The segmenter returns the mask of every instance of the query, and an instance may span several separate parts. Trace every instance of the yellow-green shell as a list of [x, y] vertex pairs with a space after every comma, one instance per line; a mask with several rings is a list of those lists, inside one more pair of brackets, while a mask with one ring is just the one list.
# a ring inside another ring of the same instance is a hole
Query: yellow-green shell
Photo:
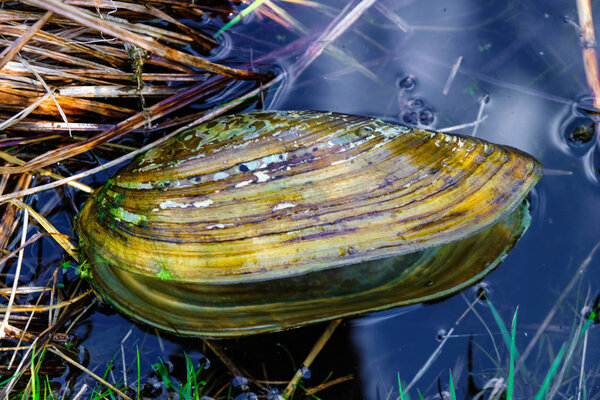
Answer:
[[120, 309], [145, 322], [181, 334], [220, 337], [269, 331], [444, 296], [483, 276], [509, 251], [528, 224], [527, 209], [518, 205], [541, 175], [540, 163], [523, 152], [477, 139], [392, 125], [375, 119], [334, 113], [270, 111], [227, 116], [194, 127], [144, 154], [122, 169], [87, 201], [77, 220], [81, 251], [90, 266], [92, 284]]

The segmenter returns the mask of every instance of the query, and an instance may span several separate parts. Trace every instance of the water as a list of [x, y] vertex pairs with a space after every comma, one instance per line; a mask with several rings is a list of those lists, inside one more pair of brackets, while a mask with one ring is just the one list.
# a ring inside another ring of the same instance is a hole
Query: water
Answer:
[[[573, 129], [594, 122], [582, 109], [591, 105], [584, 73], [574, 1], [520, 2], [436, 1], [380, 1], [333, 44], [348, 56], [345, 61], [327, 52], [321, 55], [295, 80], [269, 92], [265, 100], [267, 108], [325, 110], [379, 117], [391, 122], [412, 124], [439, 130], [483, 119], [476, 129], [476, 136], [498, 143], [510, 145], [535, 155], [549, 171], [532, 192], [533, 220], [530, 228], [501, 267], [484, 279], [485, 291], [508, 328], [518, 306], [516, 346], [523, 353], [543, 320], [600, 237], [599, 151], [596, 132], [588, 144], [569, 141]], [[316, 386], [331, 373], [331, 380], [354, 373], [355, 379], [318, 393], [321, 398], [354, 398], [381, 399], [398, 397], [398, 375], [406, 388], [442, 342], [443, 349], [409, 391], [415, 399], [417, 387], [427, 399], [438, 398], [440, 391], [447, 391], [450, 369], [460, 398], [470, 398], [480, 389], [507, 377], [508, 351], [489, 305], [480, 301], [457, 323], [468, 308], [467, 303], [475, 301], [477, 289], [472, 288], [450, 298], [426, 306], [390, 310], [346, 321], [310, 368], [311, 378], [304, 381], [305, 386]], [[136, 374], [136, 345], [140, 353], [142, 383], [152, 378], [151, 366], [162, 359], [182, 368], [184, 352], [197, 364], [208, 351], [199, 340], [174, 338], [134, 324], [104, 305], [87, 314], [74, 333], [82, 337], [80, 354], [88, 354], [90, 368], [101, 374], [112, 359], [111, 381], [122, 382], [123, 369], [131, 381]], [[596, 256], [560, 305], [549, 326], [525, 363], [529, 376], [517, 375], [516, 398], [533, 398], [559, 349], [579, 322], [579, 312], [599, 295], [600, 254]], [[222, 342], [229, 356], [255, 375], [276, 380], [288, 380], [325, 327], [320, 325], [287, 332]], [[275, 71], [289, 71], [307, 43], [295, 45], [275, 58], [269, 55], [302, 37], [265, 17], [254, 16], [230, 29], [212, 55], [213, 61], [231, 62], [262, 58]], [[318, 34], [346, 3], [332, 0], [317, 8], [282, 2], [278, 3], [311, 32]], [[600, 338], [594, 325], [589, 332], [584, 372], [587, 398], [600, 398], [597, 367], [600, 363]], [[24, 265], [34, 271], [40, 253], [47, 264], [59, 263], [61, 251], [48, 239], [41, 248], [31, 246]], [[577, 393], [582, 346], [577, 346], [560, 393], [568, 397]], [[76, 393], [84, 378], [63, 376]], [[57, 226], [70, 226], [70, 217], [64, 213], [54, 218]], [[456, 132], [472, 135], [475, 128], [471, 125]], [[453, 81], [448, 79], [460, 58], [460, 65]], [[107, 176], [99, 175], [93, 179], [102, 182]], [[600, 19], [600, 6], [592, 10]], [[392, 13], [403, 20], [386, 17]], [[48, 200], [40, 195], [39, 205]]]

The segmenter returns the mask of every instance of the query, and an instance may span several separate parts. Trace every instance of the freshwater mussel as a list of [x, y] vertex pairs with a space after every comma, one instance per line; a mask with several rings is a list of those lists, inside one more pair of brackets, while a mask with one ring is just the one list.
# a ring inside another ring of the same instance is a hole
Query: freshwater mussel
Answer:
[[172, 138], [133, 160], [88, 199], [76, 220], [80, 249], [93, 287], [119, 309], [137, 320], [182, 335], [227, 337], [279, 330], [335, 318], [440, 298], [453, 293], [482, 278], [500, 263], [529, 225], [530, 218], [524, 197], [541, 176], [541, 166], [534, 158], [514, 148], [492, 144], [480, 139], [404, 127], [365, 117], [309, 111], [268, 111], [225, 116], [199, 125]]

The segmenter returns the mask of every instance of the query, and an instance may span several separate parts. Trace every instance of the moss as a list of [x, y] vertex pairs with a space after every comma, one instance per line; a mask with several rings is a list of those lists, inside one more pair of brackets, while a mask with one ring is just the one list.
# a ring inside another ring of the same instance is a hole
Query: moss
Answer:
[[159, 271], [156, 275], [157, 278], [164, 281], [168, 281], [173, 279], [173, 276], [171, 272], [167, 269], [163, 267], [161, 267]]
[[137, 225], [146, 220], [146, 216], [138, 214], [132, 213], [122, 208], [118, 207], [119, 208], [110, 208], [110, 212], [116, 219], [127, 222], [132, 224]]

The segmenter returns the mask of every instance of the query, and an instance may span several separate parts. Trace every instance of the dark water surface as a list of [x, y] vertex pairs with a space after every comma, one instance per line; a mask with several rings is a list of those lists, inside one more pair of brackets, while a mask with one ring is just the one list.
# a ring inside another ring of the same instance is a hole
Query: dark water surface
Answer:
[[[523, 353], [543, 320], [600, 237], [600, 155], [596, 134], [587, 145], [567, 140], [574, 127], [594, 123], [581, 108], [591, 106], [582, 59], [575, 1], [389, 1], [379, 2], [333, 44], [349, 57], [345, 61], [331, 52], [320, 55], [293, 83], [270, 91], [265, 101], [267, 108], [325, 110], [379, 117], [391, 122], [410, 124], [439, 130], [476, 121], [482, 107], [476, 136], [516, 147], [537, 156], [548, 172], [532, 192], [533, 221], [530, 228], [500, 268], [485, 278], [483, 286], [507, 327], [518, 307], [516, 346]], [[440, 353], [410, 389], [411, 398], [418, 398], [417, 387], [426, 399], [439, 398], [439, 389], [447, 391], [450, 370], [460, 398], [472, 398], [483, 385], [506, 382], [509, 352], [489, 306], [480, 301], [454, 326], [476, 296], [476, 289], [469, 290], [437, 303], [409, 309], [395, 309], [345, 321], [315, 362], [311, 378], [304, 381], [304, 386], [316, 386], [331, 372], [330, 380], [355, 373], [356, 379], [316, 394], [322, 398], [397, 399], [399, 374], [405, 388], [426, 363], [448, 331], [454, 329]], [[107, 365], [114, 360], [110, 381], [122, 382], [124, 358], [129, 380], [135, 380], [136, 345], [141, 353], [141, 385], [150, 380], [151, 365], [162, 359], [181, 366], [184, 351], [197, 363], [202, 352], [213, 358], [198, 340], [159, 336], [111, 311], [110, 306], [103, 306], [88, 315], [76, 331], [83, 339], [80, 345], [82, 357], [87, 353], [90, 368], [102, 375]], [[534, 397], [562, 344], [570, 339], [573, 329], [581, 322], [580, 311], [600, 294], [600, 258], [598, 254], [562, 302], [548, 328], [525, 362], [528, 374], [516, 374], [515, 398], [526, 399]], [[224, 63], [266, 57], [262, 63], [279, 72], [288, 70], [309, 43], [293, 41], [305, 36], [284, 28], [266, 17], [252, 16], [230, 29], [223, 37], [223, 47], [215, 51], [214, 60]], [[231, 358], [256, 376], [285, 381], [295, 373], [288, 351], [298, 366], [325, 327], [321, 325], [294, 331], [221, 342]], [[572, 361], [566, 368], [556, 398], [576, 396], [582, 362], [586, 399], [600, 398], [600, 330], [590, 327], [584, 359], [582, 341], [573, 350]], [[321, 32], [346, 3], [331, 0], [318, 7], [276, 2], [305, 27], [308, 34]], [[443, 93], [453, 66], [462, 59], [455, 78]], [[32, 250], [25, 265], [34, 268], [38, 250]], [[71, 389], [71, 397], [84, 381], [91, 384], [91, 379], [82, 376]], [[473, 125], [454, 132], [473, 135]], [[43, 252], [58, 251], [49, 244]], [[283, 48], [276, 58], [269, 54]], [[490, 389], [480, 398], [490, 398]], [[600, 18], [600, 4], [594, 14]], [[158, 398], [168, 398], [165, 390]], [[214, 359], [211, 368], [219, 370]], [[97, 183], [107, 177], [98, 175]]]

